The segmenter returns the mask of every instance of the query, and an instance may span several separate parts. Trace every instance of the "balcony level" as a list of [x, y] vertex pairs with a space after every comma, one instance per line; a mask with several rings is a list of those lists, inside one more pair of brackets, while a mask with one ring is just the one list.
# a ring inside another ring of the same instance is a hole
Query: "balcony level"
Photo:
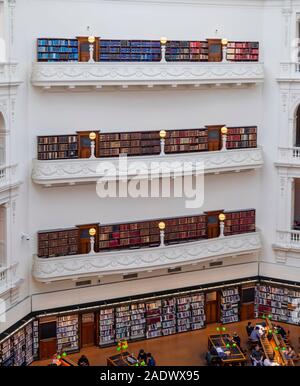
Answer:
[[37, 151], [38, 157], [33, 162], [32, 178], [34, 182], [45, 186], [86, 183], [95, 182], [104, 177], [108, 180], [115, 180], [137, 178], [143, 179], [204, 174], [217, 174], [227, 172], [258, 169], [263, 165], [262, 149], [257, 146], [257, 127], [253, 126], [245, 127], [227, 127], [220, 125], [216, 125], [198, 129], [180, 130], [109, 133], [101, 132], [78, 132], [73, 135], [45, 136], [38, 137]]
[[17, 176], [17, 165], [11, 165], [7, 166], [3, 165], [4, 166], [0, 166], [0, 202], [5, 201], [6, 201], [9, 196], [19, 187], [20, 183], [20, 182]]
[[21, 83], [18, 72], [18, 67], [16, 62], [2, 63], [0, 61], [0, 88], [5, 87], [15, 87], [19, 85]]
[[42, 231], [38, 233], [38, 255], [34, 257], [33, 275], [38, 281], [47, 282], [84, 276], [120, 274], [172, 267], [196, 263], [213, 259], [220, 259], [227, 256], [257, 253], [261, 246], [259, 235], [255, 228], [255, 209], [250, 209], [232, 211], [211, 211], [192, 216], [170, 218], [166, 219], [142, 221], [131, 223], [101, 225], [97, 224], [83, 225], [67, 229], [63, 229]]
[[279, 150], [278, 157], [278, 161], [276, 162], [276, 166], [283, 167], [300, 167], [300, 147], [280, 147]]
[[216, 39], [208, 39], [204, 41], [169, 41], [165, 38], [161, 40], [112, 40], [93, 38], [90, 42], [88, 37], [79, 37], [75, 39], [56, 39], [42, 38], [37, 40], [37, 62], [33, 64], [32, 77], [32, 85], [48, 90], [60, 88], [71, 90], [80, 89], [87, 89], [103, 90], [113, 87], [124, 89], [137, 87], [151, 90], [156, 87], [168, 87], [175, 88], [188, 86], [192, 88], [234, 86], [240, 87], [263, 82], [264, 78], [263, 64], [259, 62], [259, 42], [239, 42]]

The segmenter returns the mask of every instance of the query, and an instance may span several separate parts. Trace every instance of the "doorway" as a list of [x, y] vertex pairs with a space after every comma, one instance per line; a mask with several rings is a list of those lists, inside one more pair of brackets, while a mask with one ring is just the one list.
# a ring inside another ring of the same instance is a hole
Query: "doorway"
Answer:
[[79, 225], [77, 226], [79, 230], [79, 254], [87, 254], [90, 252], [91, 248], [91, 244], [89, 231], [92, 227], [96, 230], [96, 234], [94, 236], [94, 242], [95, 240], [94, 249], [96, 253], [98, 250], [98, 232], [99, 224], [89, 224], [87, 225]]
[[86, 347], [90, 347], [95, 345], [95, 333], [96, 329], [95, 322], [95, 314], [93, 313], [86, 313], [81, 315], [81, 346], [82, 348]]
[[214, 292], [210, 292], [206, 293], [206, 304], [205, 308], [206, 316], [206, 324], [214, 323], [218, 322], [218, 296], [217, 291], [212, 291]]
[[216, 211], [205, 212], [207, 215], [207, 237], [210, 238], [215, 238], [219, 237], [220, 233], [219, 218], [219, 214], [223, 212], [223, 210], [220, 210]]

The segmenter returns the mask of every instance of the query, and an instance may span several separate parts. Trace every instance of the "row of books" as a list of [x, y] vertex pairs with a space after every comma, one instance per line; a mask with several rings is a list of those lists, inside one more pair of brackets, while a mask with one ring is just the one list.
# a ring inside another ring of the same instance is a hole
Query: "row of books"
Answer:
[[[99, 225], [98, 234], [95, 247], [100, 251], [126, 248], [151, 247], [160, 245], [160, 231], [158, 225], [161, 220], [148, 220], [129, 223], [104, 225]], [[80, 253], [79, 244], [79, 229], [75, 228], [68, 228], [70, 229], [42, 231], [38, 233], [38, 256], [43, 258], [76, 254]], [[179, 217], [164, 219], [165, 225], [165, 244], [172, 244], [195, 239], [202, 239], [207, 237], [207, 214]], [[248, 209], [238, 211], [226, 212], [225, 229], [225, 236], [230, 235], [255, 231], [255, 209]]]
[[58, 352], [70, 352], [75, 351], [79, 349], [79, 320], [78, 315], [71, 315], [67, 316], [62, 316], [57, 318], [56, 334], [57, 336], [57, 348]]
[[[99, 45], [99, 61], [138, 61], [157, 62], [161, 60], [161, 43], [157, 40], [118, 40], [100, 39], [95, 43]], [[78, 43], [77, 39], [61, 39], [41, 38], [37, 40], [37, 57], [38, 61], [49, 61], [53, 62], [60, 61], [79, 61]], [[209, 61], [208, 50], [208, 41], [168, 41], [166, 45], [166, 61]], [[255, 42], [229, 42], [227, 49], [227, 60], [238, 61], [244, 60], [253, 61], [258, 61], [259, 43]]]
[[14, 334], [12, 336], [1, 342], [0, 347], [0, 366], [8, 367], [9, 366], [27, 366], [31, 364], [37, 356], [38, 352], [38, 331], [36, 327], [36, 322], [30, 322], [24, 327], [20, 329]]
[[273, 320], [278, 321], [299, 325], [300, 323], [300, 291], [296, 291], [288, 288], [286, 288], [260, 284], [256, 286], [255, 299], [255, 317], [271, 316]]
[[139, 339], [151, 338], [170, 335], [179, 332], [194, 330], [203, 328], [205, 323], [204, 298], [204, 293], [196, 293], [178, 297], [162, 298], [156, 299], [150, 302], [141, 302], [112, 307], [100, 310], [99, 332], [99, 342], [100, 346], [104, 346], [112, 344], [122, 339], [132, 340]]
[[221, 292], [221, 322], [224, 324], [235, 322], [239, 321], [239, 306], [240, 298], [239, 291], [238, 287], [234, 287], [229, 289], [223, 290]]
[[[99, 157], [112, 157], [121, 154], [136, 155], [155, 155], [160, 153], [161, 149], [161, 144], [159, 131], [144, 131], [142, 132], [104, 133], [97, 134], [100, 141], [96, 141], [98, 148]], [[39, 136], [37, 141], [38, 151], [38, 159], [42, 160], [78, 158], [79, 154], [79, 139], [77, 135], [61, 135], [55, 136]], [[165, 153], [173, 153], [203, 151], [208, 151], [208, 145], [209, 141], [207, 128], [202, 129], [168, 130], [165, 140]], [[227, 149], [248, 148], [257, 147], [257, 127], [252, 126], [250, 127], [232, 127], [228, 128], [227, 143], [226, 142]]]

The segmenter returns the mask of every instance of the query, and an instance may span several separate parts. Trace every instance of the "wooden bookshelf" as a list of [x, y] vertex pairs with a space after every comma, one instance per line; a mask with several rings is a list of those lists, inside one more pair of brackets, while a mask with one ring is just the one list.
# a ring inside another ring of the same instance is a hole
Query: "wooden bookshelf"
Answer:
[[224, 232], [225, 236], [237, 234], [247, 233], [255, 231], [255, 209], [247, 209], [245, 210], [236, 211], [228, 212], [224, 212], [225, 216], [226, 215]]
[[121, 154], [127, 154], [128, 156], [147, 155], [154, 155], [160, 153], [160, 137], [158, 131], [143, 131], [139, 132], [132, 132], [110, 133], [100, 133], [99, 138], [99, 157], [113, 157], [117, 156]]
[[108, 62], [112, 61], [123, 62], [159, 62], [161, 59], [161, 46], [160, 41], [154, 40], [113, 40], [99, 39], [99, 62]]
[[62, 229], [47, 231], [42, 231], [38, 232], [38, 256], [45, 258], [52, 257], [69, 255], [73, 255], [78, 253], [79, 238], [79, 230], [75, 228], [71, 228], [67, 229]]
[[221, 62], [222, 60], [222, 46], [221, 39], [207, 39], [208, 49], [208, 61], [211, 62]]
[[257, 127], [255, 126], [251, 126], [247, 127], [228, 127], [227, 139], [226, 144], [227, 149], [250, 148], [256, 148], [257, 146]]
[[165, 153], [168, 154], [172, 153], [191, 152], [208, 151], [208, 145], [207, 128], [201, 129], [177, 130], [168, 130], [165, 141]]
[[57, 338], [57, 348], [58, 352], [74, 352], [79, 350], [79, 318], [78, 314], [73, 314], [75, 315], [59, 316], [57, 319], [57, 330], [56, 334]]
[[54, 135], [52, 136], [38, 136], [37, 140], [38, 152], [38, 159], [41, 160], [66, 159], [78, 158], [78, 135]]
[[228, 42], [226, 54], [226, 59], [229, 61], [249, 61], [254, 62], [259, 60], [259, 42], [244, 42], [238, 41], [232, 42]]
[[166, 224], [165, 233], [165, 245], [175, 244], [181, 242], [190, 241], [188, 240], [207, 238], [207, 224], [206, 215], [202, 215], [181, 217], [163, 220]]
[[239, 320], [239, 306], [240, 300], [239, 289], [238, 287], [234, 287], [232, 288], [226, 289], [222, 289], [221, 292], [221, 323], [225, 324], [229, 323], [238, 322]]
[[74, 61], [78, 61], [78, 39], [62, 39], [54, 38], [56, 39], [46, 38], [38, 38], [37, 41], [37, 61], [42, 62], [51, 62]]
[[168, 41], [166, 45], [166, 61], [170, 62], [179, 61], [197, 62], [208, 61], [208, 43], [204, 41]]

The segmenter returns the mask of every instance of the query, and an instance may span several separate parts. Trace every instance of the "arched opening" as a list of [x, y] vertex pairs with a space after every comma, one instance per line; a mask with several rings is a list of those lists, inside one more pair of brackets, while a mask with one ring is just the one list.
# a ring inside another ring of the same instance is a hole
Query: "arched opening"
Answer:
[[6, 137], [5, 122], [3, 114], [0, 111], [0, 167], [4, 165], [5, 165], [6, 155]]
[[295, 135], [294, 146], [299, 147], [300, 147], [300, 104], [297, 108], [296, 112], [295, 121]]

